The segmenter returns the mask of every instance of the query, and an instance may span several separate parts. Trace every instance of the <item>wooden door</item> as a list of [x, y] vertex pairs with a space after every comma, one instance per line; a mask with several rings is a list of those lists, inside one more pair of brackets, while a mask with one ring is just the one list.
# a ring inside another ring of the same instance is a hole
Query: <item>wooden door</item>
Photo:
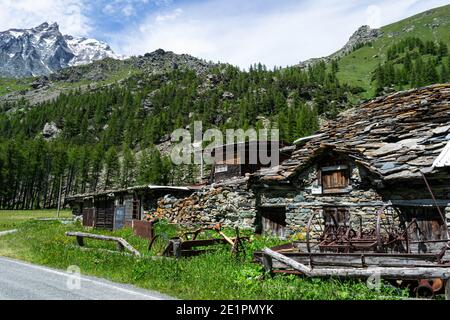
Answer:
[[104, 229], [113, 230], [114, 222], [114, 204], [113, 200], [109, 199], [101, 199], [97, 201], [96, 202], [96, 206], [95, 227], [97, 228]]
[[83, 211], [83, 226], [88, 227], [93, 227], [94, 225], [94, 208], [84, 208]]
[[133, 211], [132, 216], [133, 220], [141, 220], [140, 209], [140, 201], [138, 200], [134, 200], [133, 203]]
[[[439, 242], [439, 240], [447, 240], [448, 236], [447, 232], [448, 228], [446, 223], [443, 223], [438, 211], [435, 207], [406, 207], [400, 209], [405, 218], [406, 222], [409, 223], [415, 219], [418, 223], [412, 225], [408, 233], [408, 237], [411, 244], [411, 249], [412, 253], [439, 253], [446, 244], [443, 242]], [[433, 242], [426, 243], [426, 241], [437, 241]], [[444, 212], [444, 208], [441, 208], [442, 212]]]
[[260, 208], [261, 219], [262, 229], [262, 234], [283, 238], [285, 236], [286, 220], [286, 208]]

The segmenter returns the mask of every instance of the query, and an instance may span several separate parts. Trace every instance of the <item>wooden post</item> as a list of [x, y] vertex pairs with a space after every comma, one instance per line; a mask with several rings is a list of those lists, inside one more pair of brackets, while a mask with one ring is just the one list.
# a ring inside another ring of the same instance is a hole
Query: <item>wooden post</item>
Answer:
[[84, 245], [84, 238], [80, 236], [76, 236], [76, 240], [79, 246], [83, 247]]
[[445, 296], [446, 300], [450, 301], [450, 279], [446, 279], [445, 290]]
[[61, 196], [62, 190], [62, 183], [63, 177], [61, 174], [60, 181], [59, 190], [58, 199], [57, 214], [57, 218], [60, 218], [61, 200], [62, 194]]
[[177, 239], [173, 239], [172, 241], [171, 239], [173, 249], [174, 257], [177, 259], [181, 257], [181, 250], [180, 246], [181, 244], [181, 240]]
[[118, 251], [122, 251], [120, 252], [124, 251], [125, 247], [124, 246], [121, 242], [117, 242], [117, 247]]
[[266, 271], [271, 273], [272, 272], [273, 264], [272, 258], [269, 255], [263, 254], [262, 261], [264, 267]]

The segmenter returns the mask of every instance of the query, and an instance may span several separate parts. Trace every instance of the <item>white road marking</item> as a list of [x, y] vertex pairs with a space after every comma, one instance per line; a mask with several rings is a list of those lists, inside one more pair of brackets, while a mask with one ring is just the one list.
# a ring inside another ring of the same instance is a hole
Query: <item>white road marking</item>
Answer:
[[[137, 292], [110, 284], [83, 277], [82, 275], [82, 281], [84, 281], [110, 288], [126, 293], [138, 296], [146, 297], [155, 300], [162, 300], [162, 298], [153, 295]], [[26, 263], [21, 262], [14, 260], [3, 258], [1, 258], [7, 261], [19, 265], [50, 273], [56, 274], [62, 276], [69, 277], [74, 276], [65, 272], [55, 270], [47, 268]]]

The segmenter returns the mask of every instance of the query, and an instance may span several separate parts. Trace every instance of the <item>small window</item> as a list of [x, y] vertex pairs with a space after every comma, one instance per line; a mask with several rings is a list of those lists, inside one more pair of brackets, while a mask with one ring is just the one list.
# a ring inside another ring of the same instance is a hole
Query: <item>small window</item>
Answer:
[[323, 193], [339, 193], [348, 191], [350, 184], [350, 173], [349, 166], [345, 165], [336, 165], [338, 166], [322, 167], [321, 170], [321, 178]]
[[228, 166], [226, 165], [218, 165], [217, 167], [216, 165], [215, 172], [216, 173], [223, 173], [228, 171]]

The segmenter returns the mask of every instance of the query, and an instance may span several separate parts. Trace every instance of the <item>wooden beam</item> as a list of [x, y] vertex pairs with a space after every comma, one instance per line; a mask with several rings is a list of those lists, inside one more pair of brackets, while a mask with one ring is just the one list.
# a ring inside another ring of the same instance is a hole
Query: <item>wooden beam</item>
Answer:
[[323, 167], [319, 169], [323, 172], [338, 171], [345, 170], [349, 169], [349, 166], [345, 165], [336, 165], [338, 166], [333, 166]]
[[312, 269], [292, 259], [268, 249], [264, 249], [263, 253], [270, 256], [274, 259], [284, 263], [295, 270], [299, 271], [306, 276], [311, 277], [329, 277], [352, 278], [363, 278], [367, 279], [376, 275], [384, 278], [402, 280], [410, 279], [414, 280], [421, 279], [429, 279], [438, 278], [447, 280], [450, 279], [450, 267], [437, 267], [433, 268], [429, 267], [381, 267], [359, 268], [332, 268]]
[[82, 239], [86, 238], [99, 240], [117, 242], [119, 247], [120, 246], [124, 248], [125, 248], [129, 251], [134, 255], [139, 257], [142, 255], [125, 240], [122, 238], [110, 236], [106, 236], [102, 235], [86, 233], [78, 232], [66, 232], [65, 235], [67, 236], [76, 237], [79, 244], [82, 243]]
[[[435, 206], [435, 202], [431, 199], [415, 199], [413, 200], [391, 200], [392, 205], [397, 206], [403, 206], [418, 207], [425, 206], [430, 207]], [[436, 203], [441, 207], [446, 207], [450, 205], [450, 199], [436, 199]]]
[[[430, 268], [437, 267], [446, 267], [446, 265], [439, 264], [437, 255], [397, 255], [380, 255], [362, 254], [358, 255], [352, 254], [315, 254], [283, 252], [276, 250], [276, 251], [293, 260], [304, 265], [320, 268], [321, 267], [353, 267], [357, 268], [376, 267], [426, 267]], [[286, 269], [288, 266], [282, 262], [276, 261], [273, 264], [273, 268]], [[256, 260], [262, 262], [265, 255], [261, 253], [255, 253], [254, 256]]]
[[309, 267], [307, 267], [304, 265], [279, 253], [273, 251], [267, 248], [263, 250], [264, 254], [274, 259], [282, 262], [291, 267], [295, 270], [302, 272], [304, 275], [309, 276], [313, 276], [312, 271]]

